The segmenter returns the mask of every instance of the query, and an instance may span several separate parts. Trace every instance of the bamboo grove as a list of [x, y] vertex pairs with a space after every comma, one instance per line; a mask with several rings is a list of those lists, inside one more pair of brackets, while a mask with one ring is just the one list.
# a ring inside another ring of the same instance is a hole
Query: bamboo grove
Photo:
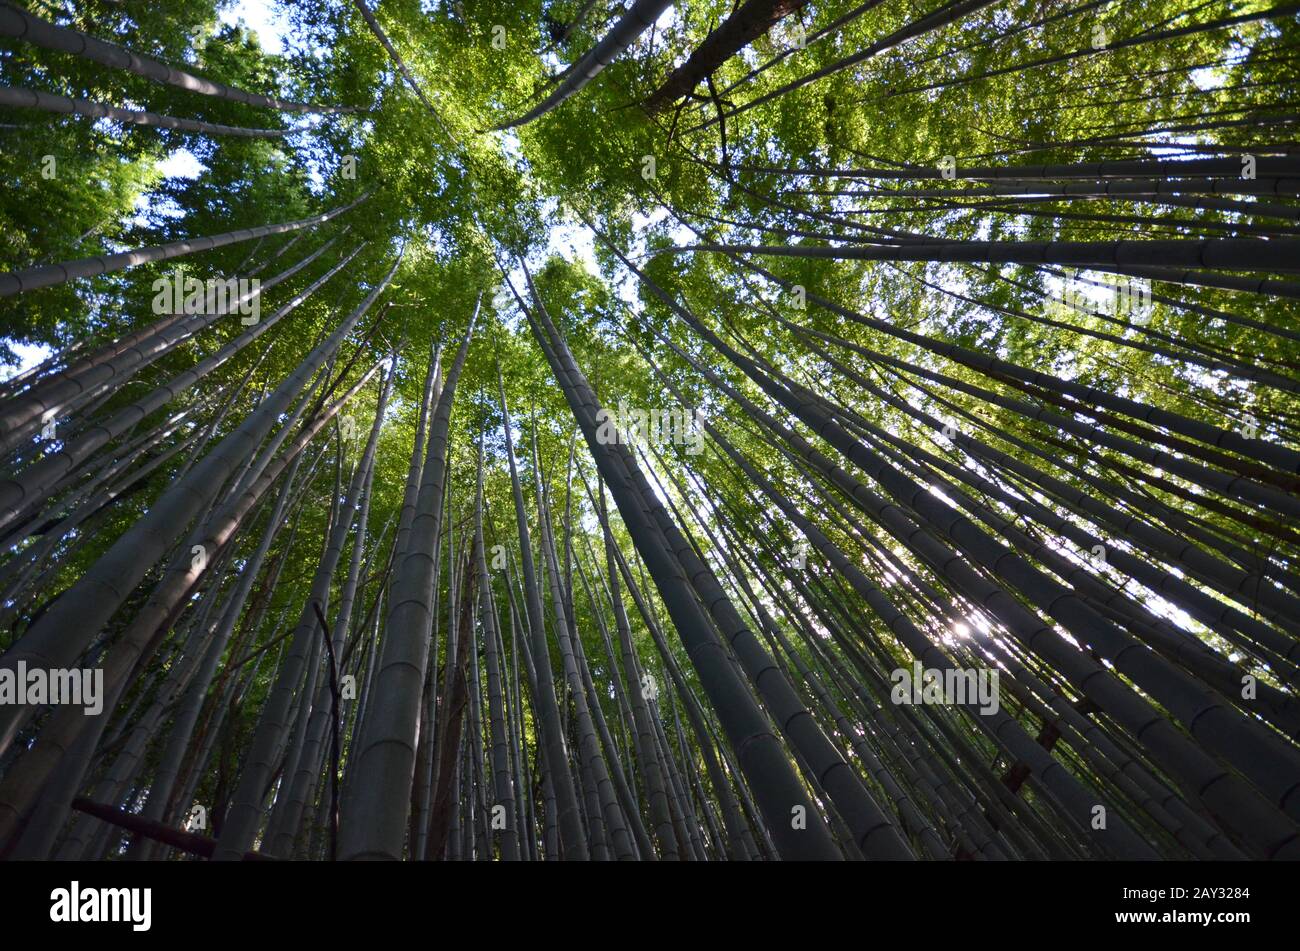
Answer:
[[268, 2], [284, 41], [260, 38], [215, 0], [0, 3], [0, 455], [0, 856], [10, 859], [800, 860], [1295, 859], [1300, 854], [1300, 103], [1300, 7], [1266, 0], [533, 0], [521, 3], [312, 0]]

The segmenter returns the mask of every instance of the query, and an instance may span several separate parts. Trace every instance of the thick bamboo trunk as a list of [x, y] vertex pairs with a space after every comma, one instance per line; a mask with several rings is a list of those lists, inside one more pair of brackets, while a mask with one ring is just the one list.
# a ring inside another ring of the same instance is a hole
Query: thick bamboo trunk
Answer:
[[738, 7], [693, 50], [685, 62], [676, 68], [645, 101], [646, 108], [654, 111], [691, 93], [699, 83], [711, 76], [724, 62], [771, 29], [779, 21], [806, 6], [809, 0], [747, 0]]
[[[596, 403], [586, 382], [551, 329], [536, 325], [535, 333], [569, 402], [594, 458], [613, 494], [622, 517], [656, 581], [659, 591], [736, 750], [739, 763], [753, 784], [760, 805], [784, 857], [839, 859], [841, 854], [768, 725], [697, 602], [661, 526], [645, 509], [650, 492], [640, 478], [641, 492], [635, 486], [639, 470], [614, 446], [608, 446], [597, 440]], [[796, 828], [791, 819], [792, 811], [799, 809], [808, 821], [807, 828]]]
[[634, 0], [634, 2], [599, 42], [570, 68], [569, 75], [542, 101], [519, 117], [496, 126], [495, 130], [509, 129], [529, 123], [549, 112], [580, 91], [611, 62], [631, 45], [644, 31], [652, 26], [660, 15], [672, 5], [672, 0]]
[[79, 98], [68, 97], [42, 91], [3, 85], [0, 89], [0, 106], [33, 109], [62, 114], [72, 114], [144, 126], [162, 128], [211, 136], [277, 139], [284, 137], [287, 130], [237, 127], [169, 116], [144, 110], [125, 109]]
[[433, 554], [442, 502], [451, 413], [458, 381], [468, 352], [478, 314], [477, 304], [455, 359], [447, 375], [434, 412], [418, 498], [407, 547], [395, 567], [392, 594], [375, 685], [375, 701], [353, 750], [356, 777], [341, 819], [339, 847], [341, 859], [396, 858], [402, 857], [410, 802], [421, 697], [428, 659], [431, 624], [429, 598], [434, 578]]
[[[45, 421], [53, 420], [100, 393], [110, 392], [199, 332], [227, 315], [218, 308], [214, 288], [205, 298], [202, 315], [169, 315], [140, 331], [129, 334], [97, 350], [0, 405], [0, 450], [15, 447]], [[269, 289], [311, 263], [331, 245], [332, 240], [293, 266], [265, 282], [259, 289]], [[233, 303], [238, 304], [252, 296], [251, 288], [249, 293], [239, 295]]]
[[285, 316], [294, 310], [322, 285], [346, 266], [361, 249], [358, 247], [318, 279], [270, 315], [188, 370], [169, 379], [145, 396], [113, 414], [109, 419], [90, 427], [73, 439], [64, 441], [56, 452], [47, 454], [15, 478], [0, 481], [0, 526], [6, 525], [29, 507], [39, 502], [56, 482], [81, 464], [105, 444], [118, 437], [197, 384], [208, 374], [219, 367], [272, 328]]
[[108, 255], [34, 267], [0, 274], [0, 298], [79, 279], [92, 277], [147, 263], [169, 259], [270, 235], [283, 233], [321, 224], [349, 211], [369, 197], [370, 192], [366, 192], [352, 202], [326, 213], [295, 221], [234, 231], [207, 237], [175, 241], [164, 245], [140, 248]]
[[70, 28], [58, 26], [15, 7], [7, 5], [0, 6], [0, 35], [16, 38], [44, 48], [67, 53], [113, 68], [125, 70], [162, 84], [170, 85], [203, 95], [212, 96], [253, 106], [286, 111], [320, 114], [355, 112], [357, 107], [315, 105], [293, 102], [251, 92], [199, 77], [149, 58], [131, 52], [116, 44], [104, 41]]
[[[60, 598], [0, 659], [0, 667], [11, 669], [20, 661], [43, 667], [70, 667], [126, 597], [201, 511], [208, 507], [242, 461], [249, 458], [312, 375], [331, 356], [392, 279], [401, 257], [361, 304], [326, 340], [316, 347], [256, 410], [179, 482], [172, 485]], [[6, 748], [32, 711], [25, 707], [12, 707], [0, 714], [0, 751]]]
[[[326, 761], [326, 739], [333, 719], [332, 684], [326, 670], [325, 677], [311, 696], [306, 694], [302, 700], [309, 717], [305, 725], [304, 741], [295, 769], [286, 771], [282, 784], [283, 804], [278, 802], [271, 826], [264, 852], [277, 857], [292, 858], [310, 793]], [[376, 403], [374, 420], [349, 490], [349, 497], [357, 511], [351, 558], [332, 629], [332, 655], [342, 654], [348, 634], [362, 566], [375, 470], [376, 451], [396, 373], [395, 356]]]
[[[210, 556], [202, 566], [192, 560], [190, 545], [177, 553], [162, 580], [113, 646], [103, 664], [104, 702], [105, 711], [115, 708], [133, 673], [156, 650], [176, 614], [183, 608], [185, 596], [228, 555], [230, 542], [242, 522], [297, 455], [377, 369], [377, 365], [352, 388], [307, 426], [287, 451], [190, 535]], [[88, 717], [76, 706], [62, 706], [41, 729], [41, 742], [26, 753], [0, 784], [0, 842], [11, 849], [27, 813], [46, 780], [78, 738], [82, 740], [79, 750], [82, 757], [78, 770], [67, 770], [59, 792], [65, 807], [75, 793], [96, 744], [108, 722], [108, 716]]]
[[542, 603], [534, 565], [531, 540], [515, 456], [510, 417], [504, 394], [504, 386], [498, 374], [498, 393], [502, 410], [507, 456], [510, 471], [525, 595], [524, 604], [530, 654], [535, 671], [533, 696], [542, 734], [541, 750], [547, 775], [556, 797], [556, 810], [548, 810], [547, 820], [557, 824], [565, 857], [574, 860], [585, 860], [588, 856], [587, 836], [581, 821], [573, 777], [568, 768], [568, 753], [560, 721], [559, 706], [556, 697]]
[[[328, 610], [333, 579], [347, 535], [351, 529], [369, 467], [358, 464], [326, 537], [326, 546], [318, 561], [308, 594], [291, 637], [288, 654], [263, 706], [237, 788], [227, 811], [214, 859], [228, 860], [251, 848], [262, 820], [265, 791], [279, 758], [278, 751], [288, 741], [289, 718], [296, 702], [299, 711], [306, 711], [313, 698], [321, 640], [318, 615]], [[286, 762], [289, 772], [281, 777], [282, 794], [289, 794], [293, 770], [306, 738], [307, 717], [302, 716]], [[372, 432], [368, 449], [373, 446], [382, 417], [381, 411]], [[367, 304], [384, 289], [381, 283], [367, 300]], [[283, 848], [285, 843], [271, 843], [272, 847]]]

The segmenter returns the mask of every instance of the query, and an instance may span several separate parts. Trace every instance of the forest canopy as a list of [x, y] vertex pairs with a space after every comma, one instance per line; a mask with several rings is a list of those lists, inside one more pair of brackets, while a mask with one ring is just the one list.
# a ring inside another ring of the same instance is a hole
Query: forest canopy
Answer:
[[818, 860], [1300, 859], [1300, 144], [1300, 7], [1252, 0], [452, 0], [1, 0], [0, 17], [0, 737], [0, 857], [13, 859]]

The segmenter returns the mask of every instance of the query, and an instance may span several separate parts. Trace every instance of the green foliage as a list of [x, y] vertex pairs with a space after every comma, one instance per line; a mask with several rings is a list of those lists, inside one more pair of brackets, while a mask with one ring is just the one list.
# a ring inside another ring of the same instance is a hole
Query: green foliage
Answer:
[[[377, 455], [369, 531], [395, 533], [432, 345], [447, 368], [475, 308], [481, 312], [452, 415], [448, 523], [459, 547], [469, 530], [480, 439], [485, 453], [488, 543], [517, 547], [497, 388], [499, 373], [511, 407], [532, 520], [532, 436], [557, 523], [572, 515], [575, 552], [586, 570], [604, 571], [603, 542], [582, 482], [596, 490], [595, 466], [576, 434], [573, 416], [508, 286], [527, 299], [523, 268], [604, 405], [671, 406], [675, 401], [642, 352], [841, 547], [881, 576], [890, 557], [914, 572], [914, 584], [889, 571], [889, 593], [933, 631], [947, 625], [922, 591], [946, 586], [944, 573], [892, 538], [871, 539], [819, 500], [817, 483], [787, 459], [739, 405], [672, 349], [676, 347], [770, 410], [762, 391], [711, 348], [650, 289], [652, 281], [737, 349], [927, 452], [961, 465], [962, 453], [910, 413], [843, 376], [819, 350], [831, 336], [833, 357], [912, 407], [978, 431], [993, 447], [1083, 490], [1134, 465], [1151, 476], [1153, 467], [990, 401], [988, 393], [1083, 417], [1096, 407], [1066, 406], [902, 336], [820, 306], [796, 307], [791, 291], [719, 253], [679, 251], [693, 243], [837, 246], [921, 239], [1044, 242], [1294, 235], [1294, 228], [1263, 216], [1106, 196], [1035, 200], [1007, 209], [967, 180], [794, 177], [772, 169], [928, 168], [951, 156], [958, 167], [1096, 162], [1196, 150], [1233, 156], [1291, 128], [1238, 122], [1293, 106], [1300, 91], [1295, 17], [1255, 22], [1111, 50], [1092, 48], [1099, 27], [1111, 43], [1257, 9], [1257, 4], [1006, 2], [989, 6], [753, 108], [747, 105], [902, 29], [936, 4], [884, 2], [802, 50], [790, 19], [723, 64], [693, 98], [651, 115], [640, 104], [735, 6], [727, 0], [680, 3], [578, 95], [522, 129], [485, 131], [529, 108], [604, 32], [617, 10], [601, 3], [560, 43], [583, 2], [369, 2], [429, 106], [422, 102], [351, 3], [302, 0], [284, 8], [291, 28], [284, 50], [266, 51], [245, 28], [220, 25], [214, 0], [85, 1], [58, 21], [235, 87], [359, 111], [310, 117], [204, 96], [14, 41], [0, 43], [0, 83], [236, 126], [287, 130], [283, 139], [214, 138], [17, 109], [0, 116], [0, 269], [12, 270], [304, 218], [370, 195], [348, 215], [299, 237], [284, 235], [181, 259], [200, 278], [260, 271], [263, 281], [333, 239], [333, 251], [266, 295], [263, 314], [287, 302], [363, 241], [366, 250], [271, 332], [134, 430], [194, 408], [188, 436], [229, 410], [202, 449], [234, 429], [364, 297], [403, 250], [393, 285], [345, 347], [331, 373], [355, 374], [395, 355], [398, 379]], [[1297, 300], [1158, 280], [1149, 323], [1051, 308], [1061, 278], [1043, 267], [771, 256], [753, 259], [779, 279], [867, 318], [1228, 429], [1254, 417], [1271, 441], [1296, 446], [1295, 392], [1189, 361], [1189, 354], [1293, 377], [1300, 363], [1297, 338], [1253, 326], [1300, 327]], [[15, 364], [12, 344], [93, 348], [152, 323], [153, 283], [178, 265], [167, 261], [0, 300], [0, 363]], [[776, 575], [800, 537], [717, 450], [694, 458], [668, 446], [654, 464], [675, 504], [754, 539], [752, 555]], [[276, 619], [296, 616], [336, 503], [335, 465], [355, 466], [358, 448], [321, 437], [311, 451], [321, 453], [292, 535], [280, 533], [270, 556], [285, 563], [245, 654], [282, 633]], [[3, 606], [8, 643], [150, 506], [190, 458], [184, 451], [60, 543], [39, 600]], [[1155, 473], [1139, 490], [1217, 538], [1241, 539], [1276, 572], [1292, 573], [1300, 550], [1293, 530], [1267, 532], [1241, 499], [1204, 500], [1185, 481]], [[234, 339], [247, 328], [225, 318], [95, 407], [107, 416]], [[221, 742], [232, 751], [246, 744], [275, 667], [268, 660], [251, 679]], [[599, 684], [613, 680], [591, 602], [575, 590], [576, 623]], [[812, 3], [798, 14], [809, 37], [856, 4]], [[378, 374], [347, 409], [364, 435], [377, 403]], [[162, 163], [183, 150], [202, 165], [197, 177], [162, 177]], [[627, 590], [623, 594], [642, 658], [657, 652]], [[592, 255], [565, 254], [562, 237], [590, 238]], [[633, 280], [609, 245], [629, 255], [650, 281]], [[128, 625], [138, 598], [114, 615], [110, 638]], [[237, 547], [245, 557], [261, 529], [262, 510]], [[1257, 655], [1244, 661], [1272, 683], [1277, 676]], [[991, 755], [984, 738], [964, 724], [960, 736]], [[614, 520], [620, 550], [636, 551], [626, 528]], [[1207, 628], [1188, 619], [1185, 628], [1220, 648]], [[498, 609], [509, 619], [504, 578], [498, 579]], [[820, 561], [813, 577], [835, 584]], [[698, 477], [712, 497], [688, 489]]]

